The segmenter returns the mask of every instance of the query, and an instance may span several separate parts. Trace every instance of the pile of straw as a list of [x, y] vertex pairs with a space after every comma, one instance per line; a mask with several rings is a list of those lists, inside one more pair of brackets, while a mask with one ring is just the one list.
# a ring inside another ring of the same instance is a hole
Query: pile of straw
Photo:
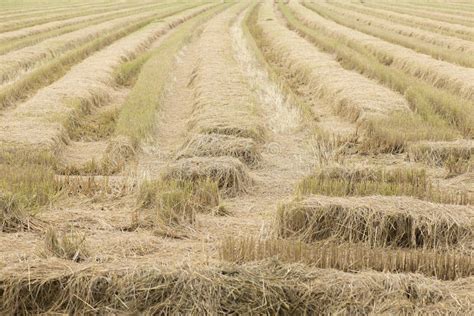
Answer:
[[474, 212], [472, 207], [452, 205], [435, 204], [407, 197], [392, 197], [374, 196], [354, 198], [344, 198], [321, 196], [311, 196], [303, 200], [283, 205], [278, 209], [275, 226], [277, 236], [285, 238], [297, 238], [304, 241], [311, 242], [330, 238], [342, 241], [355, 242], [360, 242], [373, 246], [386, 246], [419, 248], [447, 248], [454, 245], [469, 247], [473, 246], [474, 218]]
[[171, 164], [163, 176], [165, 180], [189, 181], [194, 182], [206, 180], [211, 180], [216, 182], [223, 193], [232, 196], [242, 192], [247, 192], [253, 181], [249, 175], [247, 167], [243, 164], [238, 159], [224, 156], [225, 157], [198, 157], [181, 159]]
[[177, 159], [196, 157], [214, 157], [227, 156], [236, 158], [250, 166], [255, 166], [261, 159], [261, 155], [257, 145], [253, 139], [219, 134], [198, 134], [191, 137], [182, 148], [177, 155]]

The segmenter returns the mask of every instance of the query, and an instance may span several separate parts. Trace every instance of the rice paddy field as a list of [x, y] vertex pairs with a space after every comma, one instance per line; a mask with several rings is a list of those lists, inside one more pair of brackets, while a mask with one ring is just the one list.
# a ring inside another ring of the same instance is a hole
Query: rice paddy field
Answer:
[[466, 0], [292, 0], [288, 1], [172, 0], [7, 0], [0, 2], [0, 315], [58, 314], [145, 315], [320, 315], [335, 314], [474, 315], [474, 2]]

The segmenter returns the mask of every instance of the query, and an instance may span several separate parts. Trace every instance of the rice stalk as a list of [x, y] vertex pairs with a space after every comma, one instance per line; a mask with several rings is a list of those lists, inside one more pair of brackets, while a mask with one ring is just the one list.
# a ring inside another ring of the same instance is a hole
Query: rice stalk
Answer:
[[300, 195], [316, 194], [320, 194], [332, 196], [355, 196], [378, 195], [394, 196], [398, 195], [411, 196], [430, 201], [442, 203], [468, 205], [472, 203], [472, 196], [466, 192], [452, 192], [444, 190], [433, 185], [429, 179], [424, 169], [407, 168], [375, 169], [360, 167], [327, 166], [313, 174], [306, 177], [298, 183], [296, 193]]
[[240, 264], [248, 262], [265, 260], [273, 258], [286, 263], [303, 263], [310, 266], [325, 269], [335, 269], [350, 272], [357, 272], [367, 270], [395, 273], [417, 273], [443, 280], [453, 280], [472, 276], [474, 272], [473, 260], [472, 256], [450, 251], [404, 250], [381, 248], [371, 248], [358, 244], [336, 244], [332, 243], [310, 244], [295, 240], [275, 239], [259, 240], [252, 237], [242, 238], [230, 237], [223, 240], [219, 247], [219, 255], [221, 259]]

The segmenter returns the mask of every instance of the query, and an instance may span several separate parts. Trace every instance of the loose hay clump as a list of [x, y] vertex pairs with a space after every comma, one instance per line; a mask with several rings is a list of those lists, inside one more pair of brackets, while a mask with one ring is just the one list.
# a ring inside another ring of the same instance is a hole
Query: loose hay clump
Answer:
[[419, 248], [446, 248], [457, 245], [471, 247], [473, 242], [474, 222], [474, 213], [471, 207], [464, 206], [435, 204], [407, 197], [389, 197], [377, 196], [344, 198], [320, 196], [312, 196], [302, 200], [280, 206], [276, 215], [275, 228], [277, 236], [284, 238], [296, 238], [306, 242], [310, 242], [327, 239], [333, 239], [349, 242], [360, 242], [373, 246], [386, 246]]
[[169, 166], [169, 168], [163, 176], [165, 180], [189, 181], [196, 182], [206, 180], [211, 180], [217, 183], [219, 188], [225, 194], [233, 196], [239, 193], [246, 192], [253, 182], [249, 174], [246, 166], [237, 158], [225, 157], [198, 157], [181, 159]]
[[203, 157], [209, 156], [213, 157], [228, 156], [236, 158], [250, 166], [256, 166], [261, 159], [261, 154], [257, 145], [253, 139], [228, 135], [214, 134], [209, 134], [205, 135], [201, 134], [196, 134], [182, 147], [177, 156], [178, 159], [196, 157], [194, 156]]
[[5, 194], [0, 191], [0, 232], [9, 233], [38, 228], [38, 221], [34, 219], [35, 218], [22, 209], [18, 200], [14, 195], [10, 194]]

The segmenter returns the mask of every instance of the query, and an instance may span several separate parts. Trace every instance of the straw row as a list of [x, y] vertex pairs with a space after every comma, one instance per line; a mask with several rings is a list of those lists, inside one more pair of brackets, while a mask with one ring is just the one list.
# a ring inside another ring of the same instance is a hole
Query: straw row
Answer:
[[361, 5], [345, 3], [334, 3], [337, 7], [341, 7], [362, 13], [390, 20], [395, 23], [400, 23], [428, 30], [428, 31], [437, 32], [447, 35], [462, 38], [466, 40], [470, 40], [474, 39], [474, 31], [472, 28], [460, 25], [437, 21], [406, 14], [393, 12], [385, 10], [361, 6]]
[[112, 89], [114, 69], [125, 60], [131, 58], [143, 50], [156, 39], [178, 24], [193, 16], [202, 9], [196, 8], [151, 24], [142, 30], [116, 42], [75, 66], [62, 78], [51, 85], [40, 90], [33, 98], [9, 111], [1, 118], [0, 123], [1, 136], [0, 141], [3, 146], [12, 147], [25, 146], [32, 150], [42, 148], [55, 152], [66, 139], [64, 133], [63, 123], [68, 119], [72, 119], [77, 112], [94, 104], [99, 104], [108, 97], [110, 89]]
[[0, 56], [0, 84], [10, 81], [30, 70], [40, 63], [43, 63], [81, 45], [102, 35], [129, 25], [146, 20], [149, 20], [157, 16], [173, 13], [178, 10], [177, 9], [161, 10], [153, 12], [145, 12], [116, 19], [88, 27], [56, 37], [42, 41], [36, 45], [31, 46]]
[[[409, 26], [405, 26], [398, 23], [388, 21], [385, 19], [379, 18], [364, 14], [359, 13], [339, 7], [337, 8], [324, 4], [318, 4], [317, 8], [321, 8], [334, 14], [349, 21], [356, 21], [355, 25], [360, 23], [371, 26], [374, 30], [373, 35], [380, 37], [378, 34], [384, 34], [382, 33], [402, 35], [406, 37], [410, 37], [419, 41], [430, 43], [441, 47], [449, 51], [455, 51], [470, 54], [474, 53], [474, 43], [470, 41], [457, 38], [455, 38]], [[403, 40], [399, 43], [403, 45]]]
[[458, 16], [450, 14], [429, 11], [420, 9], [406, 8], [395, 5], [391, 5], [376, 3], [365, 4], [370, 7], [374, 6], [378, 8], [383, 8], [383, 9], [392, 11], [411, 15], [430, 19], [436, 21], [443, 21], [449, 23], [463, 25], [469, 27], [474, 26], [474, 22], [470, 18], [466, 17]]
[[63, 260], [51, 259], [28, 265], [5, 267], [0, 274], [0, 311], [7, 314], [46, 313], [65, 313], [72, 314], [105, 313], [125, 314], [138, 312], [145, 314], [291, 314], [433, 314], [473, 314], [473, 277], [452, 281], [440, 281], [417, 274], [396, 274], [365, 271], [355, 274], [329, 269], [309, 268], [299, 264], [287, 265], [269, 261], [243, 265], [223, 264], [203, 266], [182, 265], [175, 267], [160, 265], [151, 260], [143, 260], [133, 263], [103, 264], [99, 265], [73, 264]]
[[[11, 21], [7, 21], [0, 24], [0, 32], [8, 32], [28, 27], [35, 26], [55, 21], [67, 20], [72, 18], [94, 14], [110, 12], [114, 10], [114, 7], [102, 7], [96, 8], [89, 6], [78, 11], [72, 10], [68, 10], [64, 12], [60, 12], [56, 14], [36, 15], [23, 19], [15, 19]], [[120, 8], [120, 4], [119, 6], [115, 6], [115, 8]]]
[[405, 99], [400, 95], [354, 72], [343, 69], [332, 56], [318, 51], [314, 46], [276, 21], [276, 17], [270, 4], [265, 3], [260, 10], [258, 26], [262, 32], [262, 41], [268, 42], [272, 49], [271, 54], [285, 66], [288, 72], [292, 73], [295, 77], [300, 78], [300, 82], [305, 82], [309, 89], [316, 92], [316, 96], [331, 104], [335, 112], [354, 121], [362, 122], [376, 118], [385, 118], [396, 112], [409, 113], [409, 108]]
[[28, 27], [13, 31], [9, 32], [0, 33], [0, 42], [10, 41], [26, 37], [37, 34], [51, 31], [73, 25], [80, 24], [86, 22], [91, 22], [98, 19], [110, 17], [114, 18], [113, 17], [119, 14], [132, 14], [137, 12], [135, 11], [140, 11], [154, 9], [156, 6], [137, 6], [139, 7], [131, 6], [123, 9], [115, 10], [111, 12], [101, 13], [77, 17], [61, 21], [55, 21], [43, 24], [36, 26]]
[[256, 165], [260, 157], [258, 142], [262, 142], [265, 137], [264, 129], [258, 121], [258, 113], [255, 98], [251, 93], [240, 68], [232, 55], [232, 42], [221, 35], [229, 33], [230, 24], [238, 11], [243, 9], [241, 4], [227, 10], [209, 22], [202, 31], [197, 48], [200, 55], [193, 76], [191, 86], [193, 90], [194, 98], [193, 110], [188, 125], [191, 135], [177, 154], [178, 160], [169, 167], [164, 178], [191, 181], [199, 181], [207, 178], [217, 182], [219, 187], [224, 194], [233, 195], [247, 191], [252, 182], [245, 164], [252, 166]]

